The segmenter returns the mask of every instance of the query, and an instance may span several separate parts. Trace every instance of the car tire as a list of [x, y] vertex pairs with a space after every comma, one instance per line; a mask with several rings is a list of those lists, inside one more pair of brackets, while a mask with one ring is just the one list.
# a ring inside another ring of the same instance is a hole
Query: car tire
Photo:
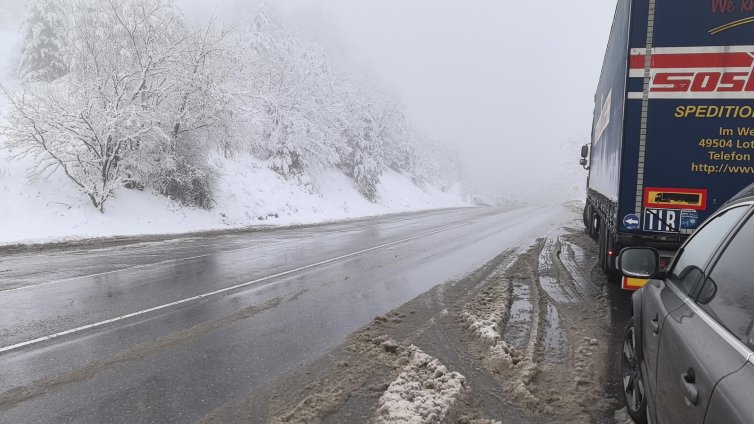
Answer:
[[640, 360], [638, 359], [636, 347], [636, 337], [638, 337], [635, 331], [634, 322], [633, 318], [629, 320], [624, 333], [623, 344], [621, 355], [621, 372], [625, 406], [628, 413], [635, 422], [642, 424], [647, 424], [647, 415], [646, 392], [644, 384], [644, 377], [642, 374]]

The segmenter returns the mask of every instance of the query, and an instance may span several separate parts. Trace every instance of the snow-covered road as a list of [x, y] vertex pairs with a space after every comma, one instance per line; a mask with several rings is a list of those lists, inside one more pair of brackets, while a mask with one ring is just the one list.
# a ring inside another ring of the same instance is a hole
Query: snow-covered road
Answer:
[[85, 249], [10, 254], [0, 260], [0, 422], [192, 422], [245, 394], [267, 386], [278, 377], [322, 356], [368, 322], [442, 283], [465, 276], [506, 250], [523, 250], [548, 231], [563, 226], [571, 214], [565, 207], [508, 210], [469, 208], [419, 213], [310, 227]]

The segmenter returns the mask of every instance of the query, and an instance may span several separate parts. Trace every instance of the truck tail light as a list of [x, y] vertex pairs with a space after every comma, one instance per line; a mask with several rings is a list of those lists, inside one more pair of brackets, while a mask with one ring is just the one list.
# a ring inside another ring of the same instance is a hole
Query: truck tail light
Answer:
[[662, 270], [666, 270], [667, 268], [670, 264], [671, 258], [667, 257], [660, 257], [659, 264], [659, 268]]

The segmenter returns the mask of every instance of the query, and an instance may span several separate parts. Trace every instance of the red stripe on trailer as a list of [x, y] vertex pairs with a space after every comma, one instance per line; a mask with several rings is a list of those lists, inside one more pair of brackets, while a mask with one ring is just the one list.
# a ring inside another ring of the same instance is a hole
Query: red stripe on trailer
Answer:
[[[754, 63], [754, 58], [751, 53], [739, 52], [732, 53], [689, 53], [667, 54], [653, 54], [651, 58], [651, 68], [656, 69], [711, 68], [751, 68]], [[645, 55], [632, 55], [630, 61], [630, 65], [631, 69], [644, 69], [645, 65]]]

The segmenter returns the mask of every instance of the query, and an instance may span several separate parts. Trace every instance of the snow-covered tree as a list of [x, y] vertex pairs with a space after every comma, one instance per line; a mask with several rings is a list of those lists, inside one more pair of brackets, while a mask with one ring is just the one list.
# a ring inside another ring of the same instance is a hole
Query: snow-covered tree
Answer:
[[113, 191], [124, 184], [124, 168], [129, 164], [127, 153], [130, 146], [140, 140], [152, 130], [150, 125], [141, 125], [141, 112], [137, 107], [126, 111], [117, 111], [110, 107], [101, 107], [97, 99], [91, 96], [88, 90], [68, 81], [64, 84], [49, 84], [27, 89], [22, 95], [13, 95], [6, 92], [10, 108], [2, 131], [10, 148], [20, 155], [30, 155], [37, 159], [37, 166], [29, 171], [32, 178], [44, 177], [56, 169], [61, 169], [69, 178], [92, 202], [97, 209], [103, 211], [105, 201], [112, 196]]
[[337, 129], [333, 126], [334, 116], [332, 109], [337, 108], [339, 102], [332, 88], [334, 76], [322, 53], [313, 44], [302, 42], [292, 33], [278, 29], [261, 11], [245, 30], [240, 47], [245, 53], [246, 60], [239, 83], [248, 94], [246, 112], [253, 116], [254, 149], [270, 160], [270, 168], [287, 177], [300, 175], [308, 170], [332, 166], [338, 160]]
[[23, 26], [23, 41], [19, 69], [19, 73], [22, 80], [27, 82], [38, 81], [50, 82], [68, 73], [68, 62], [66, 57], [67, 49], [67, 18], [61, 0], [30, 0], [27, 4], [28, 11]]

